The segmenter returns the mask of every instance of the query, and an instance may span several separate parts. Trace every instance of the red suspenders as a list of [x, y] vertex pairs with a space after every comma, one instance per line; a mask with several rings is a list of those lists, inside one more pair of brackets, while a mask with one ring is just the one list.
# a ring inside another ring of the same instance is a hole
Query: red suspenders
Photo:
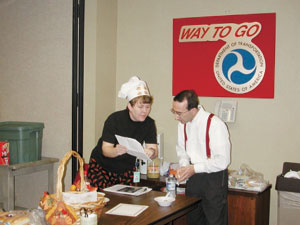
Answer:
[[186, 124], [184, 124], [184, 134], [185, 148], [185, 152], [186, 150], [186, 143], [187, 139], [186, 128]]
[[206, 133], [206, 150], [207, 158], [210, 158], [211, 157], [211, 153], [209, 145], [210, 138], [209, 137], [209, 130], [211, 122], [211, 120], [214, 115], [214, 114], [211, 113], [208, 118], [207, 122]]
[[[211, 122], [211, 120], [214, 115], [214, 114], [211, 113], [208, 118], [207, 122], [206, 131], [206, 152], [207, 158], [210, 158], [211, 157], [211, 153], [209, 145], [210, 138], [209, 137], [209, 130]], [[187, 139], [186, 128], [186, 124], [184, 124], [184, 133], [185, 147], [185, 151], [186, 149], [186, 143]]]

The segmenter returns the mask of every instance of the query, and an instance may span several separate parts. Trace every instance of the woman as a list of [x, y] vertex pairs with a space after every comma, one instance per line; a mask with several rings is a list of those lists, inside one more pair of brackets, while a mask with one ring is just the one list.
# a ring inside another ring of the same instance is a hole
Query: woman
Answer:
[[92, 152], [89, 164], [88, 177], [92, 186], [98, 187], [98, 191], [101, 191], [105, 188], [117, 184], [133, 185], [133, 173], [136, 169], [136, 157], [127, 154], [128, 150], [125, 146], [119, 145], [115, 135], [133, 138], [142, 144], [145, 143], [144, 152], [152, 159], [157, 156], [157, 136], [155, 123], [153, 119], [149, 117], [151, 106], [153, 102], [153, 98], [150, 94], [147, 86], [145, 82], [136, 77], [132, 77], [127, 83], [123, 84], [118, 95], [119, 97], [128, 99], [127, 108], [123, 110], [112, 113], [105, 122], [101, 138], [99, 140], [97, 145]]

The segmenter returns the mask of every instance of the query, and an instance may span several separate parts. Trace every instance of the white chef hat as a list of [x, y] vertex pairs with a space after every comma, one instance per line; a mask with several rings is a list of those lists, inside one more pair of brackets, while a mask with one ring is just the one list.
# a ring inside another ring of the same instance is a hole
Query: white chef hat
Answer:
[[127, 98], [129, 102], [130, 101], [134, 98], [138, 97], [139, 96], [150, 96], [150, 93], [146, 83], [138, 78], [137, 76], [134, 76], [130, 78], [128, 82], [127, 82], [122, 85], [120, 90], [118, 94], [118, 97], [126, 99]]

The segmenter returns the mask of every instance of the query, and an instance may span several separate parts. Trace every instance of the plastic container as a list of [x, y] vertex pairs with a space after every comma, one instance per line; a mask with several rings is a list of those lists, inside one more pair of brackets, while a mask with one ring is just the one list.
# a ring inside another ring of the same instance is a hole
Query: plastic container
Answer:
[[0, 165], [9, 165], [9, 143], [7, 142], [0, 141]]
[[150, 178], [159, 178], [160, 176], [160, 162], [159, 158], [155, 158], [155, 159], [151, 161], [149, 160], [147, 163], [147, 177]]
[[173, 198], [176, 198], [176, 179], [173, 174], [170, 174], [169, 177], [166, 178], [166, 188], [167, 192], [170, 192], [170, 195], [169, 196]]
[[44, 123], [28, 122], [6, 121], [8, 122], [0, 122], [0, 141], [5, 141], [9, 142], [10, 160], [10, 164], [15, 164], [36, 161], [41, 159], [42, 142]]

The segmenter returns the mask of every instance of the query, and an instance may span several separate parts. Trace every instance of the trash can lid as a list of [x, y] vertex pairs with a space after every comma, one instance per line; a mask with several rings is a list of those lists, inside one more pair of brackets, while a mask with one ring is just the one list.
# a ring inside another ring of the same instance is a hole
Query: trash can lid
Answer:
[[4, 122], [0, 122], [0, 130], [5, 131], [9, 131], [20, 130], [18, 131], [26, 130], [39, 129], [43, 129], [44, 127], [44, 123], [40, 122], [33, 122], [15, 121], [6, 121]]

